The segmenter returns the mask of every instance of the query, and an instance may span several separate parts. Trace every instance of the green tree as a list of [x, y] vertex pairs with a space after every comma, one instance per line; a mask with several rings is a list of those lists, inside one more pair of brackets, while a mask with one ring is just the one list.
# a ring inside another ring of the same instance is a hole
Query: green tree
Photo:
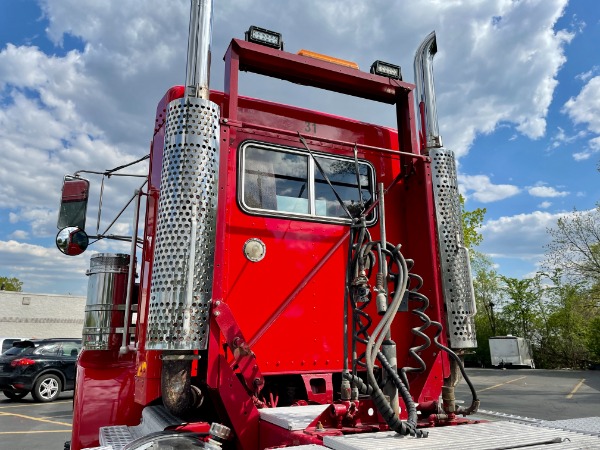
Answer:
[[594, 362], [600, 363], [600, 315], [596, 315], [590, 322], [588, 342], [588, 348], [590, 352], [590, 357]]
[[541, 274], [537, 274], [532, 278], [527, 278], [520, 280], [515, 278], [500, 276], [503, 284], [503, 289], [509, 300], [507, 304], [502, 308], [502, 316], [509, 325], [509, 333], [534, 341], [539, 337], [539, 328], [547, 319], [543, 303], [543, 289], [541, 285]]
[[556, 227], [548, 230], [552, 240], [548, 247], [548, 251], [546, 255], [545, 266], [550, 269], [560, 268], [569, 279], [591, 283], [600, 283], [600, 204], [592, 211], [575, 211], [570, 215], [558, 219]]
[[538, 331], [541, 337], [537, 358], [541, 365], [548, 368], [567, 367], [580, 367], [593, 356], [593, 321], [598, 315], [597, 305], [592, 296], [592, 291], [583, 283], [575, 283], [565, 278], [560, 270], [555, 270], [552, 274], [546, 275], [548, 279], [544, 289], [546, 298], [544, 313], [547, 319], [544, 327]]
[[477, 230], [481, 227], [484, 217], [487, 211], [485, 208], [478, 208], [472, 211], [467, 211], [465, 208], [465, 198], [461, 195], [459, 195], [462, 214], [462, 222], [464, 242], [466, 247], [470, 250], [472, 250], [477, 246], [481, 244], [483, 237]]
[[[476, 365], [489, 364], [490, 359], [488, 341], [489, 337], [495, 334], [495, 326], [494, 303], [496, 293], [493, 283], [496, 275], [492, 268], [491, 260], [481, 253], [474, 251], [474, 247], [481, 244], [483, 237], [478, 231], [482, 224], [487, 209], [479, 208], [469, 212], [465, 208], [465, 199], [461, 194], [460, 198], [463, 235], [465, 245], [469, 250], [476, 302], [478, 311], [474, 319], [478, 346], [473, 353], [465, 355], [466, 361], [475, 361]], [[491, 304], [492, 310], [489, 309]]]
[[554, 288], [557, 298], [558, 308], [550, 315], [548, 325], [551, 332], [551, 347], [552, 357], [550, 366], [557, 367], [579, 367], [585, 361], [589, 360], [589, 352], [588, 348], [591, 322], [589, 318], [585, 300], [585, 294], [578, 285], [566, 284]]
[[479, 365], [487, 365], [491, 364], [489, 345], [489, 338], [494, 336], [501, 335], [506, 333], [506, 325], [499, 313], [502, 300], [499, 275], [494, 268], [491, 260], [487, 256], [477, 252], [472, 252], [472, 258], [473, 284], [477, 307], [477, 313], [475, 317], [475, 326], [478, 346], [475, 350], [475, 355], [470, 357], [475, 359]]
[[17, 278], [13, 277], [9, 278], [0, 276], [0, 290], [12, 291], [21, 292], [23, 283]]
[[500, 288], [499, 275], [493, 267], [492, 261], [485, 255], [475, 252], [472, 258], [473, 283], [478, 313], [487, 323], [487, 327], [491, 331], [492, 335], [496, 335], [498, 331], [498, 319], [497, 314], [500, 301]]

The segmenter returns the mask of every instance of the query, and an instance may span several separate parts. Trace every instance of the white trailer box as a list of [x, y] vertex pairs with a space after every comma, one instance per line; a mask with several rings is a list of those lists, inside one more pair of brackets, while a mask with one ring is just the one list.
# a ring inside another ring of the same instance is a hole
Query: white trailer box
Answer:
[[508, 335], [510, 336], [498, 336], [489, 338], [491, 361], [492, 365], [496, 367], [503, 367], [510, 366], [536, 368], [532, 356], [529, 341], [523, 338]]

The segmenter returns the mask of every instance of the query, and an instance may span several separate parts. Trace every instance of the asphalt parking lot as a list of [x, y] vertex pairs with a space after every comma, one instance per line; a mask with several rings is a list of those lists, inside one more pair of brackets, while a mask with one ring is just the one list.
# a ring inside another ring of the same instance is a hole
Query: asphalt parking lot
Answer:
[[[581, 371], [575, 370], [510, 369], [506, 370], [492, 369], [466, 369], [477, 391], [481, 403], [480, 409], [489, 410], [521, 416], [546, 420], [557, 420], [587, 417], [600, 417], [600, 370]], [[456, 390], [456, 397], [468, 403], [470, 399], [470, 391], [463, 381]]]
[[70, 440], [72, 421], [72, 408], [73, 392], [66, 392], [61, 394], [57, 401], [49, 403], [36, 403], [30, 395], [18, 401], [11, 401], [0, 393], [0, 450], [63, 450], [65, 441]]

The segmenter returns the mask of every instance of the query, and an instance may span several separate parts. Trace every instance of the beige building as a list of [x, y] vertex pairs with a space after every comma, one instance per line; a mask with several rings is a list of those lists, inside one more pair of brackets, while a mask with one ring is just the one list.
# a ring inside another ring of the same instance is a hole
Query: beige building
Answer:
[[0, 291], [0, 337], [43, 338], [59, 338], [64, 337], [81, 338], [84, 318], [84, 312], [86, 300], [86, 296], [75, 296], [44, 294], [33, 294], [21, 292]]

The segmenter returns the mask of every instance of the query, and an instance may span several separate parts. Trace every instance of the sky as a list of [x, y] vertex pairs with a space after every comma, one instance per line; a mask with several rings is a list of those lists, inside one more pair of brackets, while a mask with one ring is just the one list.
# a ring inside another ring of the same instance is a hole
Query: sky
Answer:
[[[224, 65], [222, 59], [231, 38], [241, 38], [251, 24], [283, 33], [286, 51], [295, 52], [303, 48], [356, 62], [366, 71], [375, 59], [401, 65], [405, 81], [412, 82], [414, 51], [429, 32], [436, 30], [438, 48], [434, 68], [440, 128], [445, 146], [457, 154], [460, 187], [468, 210], [486, 208], [480, 251], [492, 257], [499, 274], [519, 278], [530, 276], [540, 267], [549, 238], [547, 229], [575, 209], [582, 211], [594, 208], [600, 197], [600, 5], [594, 0], [327, 0], [232, 0], [215, 2], [212, 45], [211, 89], [223, 88]], [[0, 0], [0, 276], [20, 278], [24, 292], [85, 295], [90, 254], [97, 252], [129, 252], [129, 244], [100, 241], [82, 255], [68, 258], [55, 248], [56, 223], [63, 176], [79, 170], [107, 170], [148, 154], [157, 103], [169, 87], [185, 82], [189, 0], [146, 0], [142, 3], [132, 0]], [[394, 126], [394, 108], [244, 73], [240, 81], [241, 94]], [[106, 181], [99, 231], [103, 231], [140, 184], [140, 179], [111, 179]], [[92, 186], [86, 231], [96, 234], [101, 177], [89, 175]], [[131, 207], [110, 231], [116, 234], [131, 234]], [[142, 175], [148, 168], [140, 163], [127, 172]]]

